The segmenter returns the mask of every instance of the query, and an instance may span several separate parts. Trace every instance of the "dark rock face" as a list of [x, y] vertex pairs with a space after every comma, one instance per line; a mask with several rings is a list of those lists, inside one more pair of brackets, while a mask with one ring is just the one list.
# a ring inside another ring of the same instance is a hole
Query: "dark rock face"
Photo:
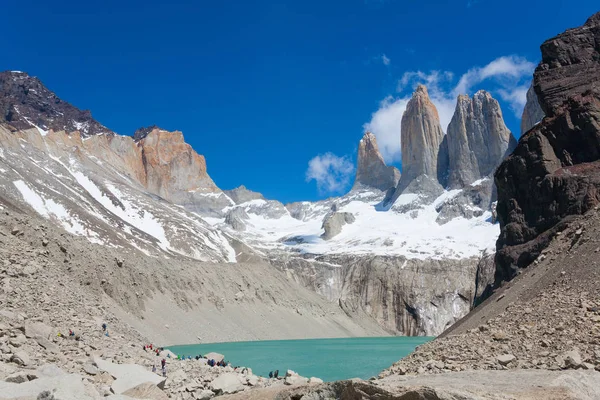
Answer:
[[490, 176], [504, 158], [508, 152], [512, 151], [516, 145], [516, 141], [506, 126], [504, 122], [499, 103], [487, 92], [479, 91], [471, 98], [466, 95], [459, 95], [457, 102], [456, 109], [448, 128], [447, 140], [449, 153], [449, 173], [448, 184], [450, 188], [460, 188], [472, 183], [483, 177]]
[[156, 125], [152, 125], [148, 127], [142, 127], [136, 130], [133, 137], [136, 142], [147, 137], [153, 130], [164, 130]]
[[115, 135], [112, 131], [93, 119], [90, 112], [86, 110], [81, 110], [60, 99], [52, 92], [45, 87], [39, 79], [22, 72], [10, 71], [0, 72], [0, 123], [6, 123], [19, 130], [37, 127], [46, 131], [50, 130], [71, 132], [79, 131], [83, 137], [100, 134]]
[[539, 104], [536, 94], [533, 87], [533, 82], [527, 92], [527, 99], [526, 104], [523, 111], [521, 122], [521, 135], [523, 135], [539, 122], [542, 120], [545, 115]]
[[600, 12], [592, 17], [581, 27], [569, 30], [545, 42], [541, 47], [542, 59], [534, 75], [534, 88], [546, 118], [521, 138], [517, 147], [511, 156], [501, 164], [496, 173], [495, 180], [498, 190], [498, 217], [501, 227], [501, 233], [497, 243], [496, 266], [496, 284], [512, 278], [518, 269], [528, 266], [549, 243], [555, 233], [563, 229], [570, 216], [584, 213], [600, 202]]
[[379, 151], [375, 135], [370, 132], [366, 132], [360, 141], [358, 152], [358, 163], [355, 181], [353, 188], [354, 190], [363, 186], [378, 189], [382, 191], [386, 191], [391, 188], [396, 186], [400, 178], [400, 173], [398, 169], [392, 166], [387, 167]]

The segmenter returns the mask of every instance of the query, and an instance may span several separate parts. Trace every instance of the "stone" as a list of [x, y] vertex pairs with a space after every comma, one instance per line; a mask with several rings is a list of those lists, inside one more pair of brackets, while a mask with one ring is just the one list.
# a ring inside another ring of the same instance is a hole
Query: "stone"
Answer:
[[323, 221], [322, 228], [324, 229], [324, 233], [320, 236], [325, 240], [328, 240], [341, 233], [343, 226], [347, 224], [351, 224], [355, 222], [355, 218], [352, 213], [344, 212], [333, 212], [326, 215]]
[[202, 390], [194, 392], [194, 396], [195, 400], [207, 400], [212, 399], [215, 395], [213, 391], [209, 390]]
[[386, 165], [378, 147], [376, 138], [374, 134], [366, 131], [359, 143], [356, 175], [353, 187], [354, 190], [362, 188], [372, 188], [380, 190], [384, 192], [391, 188], [395, 188], [400, 178], [400, 172], [396, 167]]
[[218, 395], [223, 394], [231, 394], [239, 392], [244, 390], [244, 386], [240, 380], [240, 376], [236, 373], [228, 372], [230, 373], [224, 373], [220, 375], [210, 383], [210, 387], [213, 392]]
[[309, 379], [302, 377], [298, 375], [291, 375], [285, 377], [284, 382], [285, 385], [301, 385], [309, 383]]
[[159, 376], [156, 374], [149, 371], [142, 366], [135, 364], [115, 364], [111, 362], [96, 358], [94, 362], [99, 370], [108, 372], [115, 380], [111, 385], [111, 390], [116, 394], [121, 394], [130, 389], [134, 388], [139, 385], [145, 383], [151, 383], [162, 389], [164, 386], [166, 378]]
[[258, 384], [259, 380], [259, 378], [255, 375], [249, 375], [247, 378], [247, 382], [249, 386], [255, 386]]
[[28, 382], [28, 381], [36, 379], [37, 377], [33, 371], [29, 372], [21, 371], [14, 373], [5, 378], [6, 383], [7, 382], [18, 383]]
[[506, 366], [516, 359], [516, 358], [514, 355], [510, 354], [504, 354], [496, 357], [497, 360], [500, 365], [505, 366]]
[[22, 366], [26, 366], [30, 364], [30, 360], [29, 356], [26, 352], [22, 351], [18, 351], [12, 355], [10, 359], [10, 361], [18, 365]]
[[133, 388], [127, 390], [122, 394], [135, 399], [154, 400], [168, 400], [169, 398], [166, 393], [154, 384], [148, 382], [140, 384]]
[[237, 207], [233, 208], [226, 214], [224, 222], [232, 227], [235, 231], [246, 231], [246, 225], [244, 221], [250, 219], [244, 208]]
[[582, 367], [582, 361], [581, 356], [578, 350], [574, 349], [568, 352], [567, 352], [563, 355], [564, 363], [566, 368], [576, 369]]
[[91, 362], [87, 362], [83, 365], [83, 369], [87, 374], [92, 375], [96, 375], [101, 371]]
[[309, 384], [319, 384], [323, 383], [323, 380], [319, 378], [314, 377], [310, 377], [308, 381]]
[[50, 326], [44, 323], [37, 321], [31, 322], [26, 320], [24, 327], [24, 333], [27, 338], [33, 338], [40, 337], [45, 339], [49, 339], [49, 338], [54, 336], [54, 329]]

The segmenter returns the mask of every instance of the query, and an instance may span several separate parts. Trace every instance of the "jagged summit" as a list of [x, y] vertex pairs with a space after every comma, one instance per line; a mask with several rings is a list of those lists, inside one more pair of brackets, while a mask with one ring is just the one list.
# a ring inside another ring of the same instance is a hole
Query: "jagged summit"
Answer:
[[361, 187], [366, 187], [378, 189], [384, 191], [396, 186], [400, 178], [400, 172], [396, 167], [386, 165], [378, 148], [376, 137], [373, 133], [366, 131], [359, 143], [358, 156], [358, 163], [355, 181], [353, 187], [354, 190]]
[[505, 125], [499, 103], [488, 92], [481, 90], [474, 94], [472, 98], [467, 95], [459, 95], [454, 115], [448, 127], [447, 137], [449, 160], [449, 167], [448, 188], [460, 188], [492, 174], [508, 152], [512, 151], [516, 145], [516, 141]]
[[54, 93], [45, 87], [37, 77], [33, 77], [24, 72], [17, 71], [0, 72], [0, 123], [5, 123], [16, 129], [38, 128], [43, 132], [51, 130], [71, 132], [79, 131], [83, 137], [100, 134], [115, 135], [112, 131], [96, 121], [88, 110], [81, 110], [62, 100]]
[[441, 127], [437, 109], [428, 96], [427, 88], [423, 85], [418, 85], [401, 119], [401, 145], [403, 170], [399, 185], [400, 194], [406, 188], [419, 176], [426, 175], [429, 179], [436, 180], [445, 173], [447, 160], [446, 151], [443, 145], [444, 132]]

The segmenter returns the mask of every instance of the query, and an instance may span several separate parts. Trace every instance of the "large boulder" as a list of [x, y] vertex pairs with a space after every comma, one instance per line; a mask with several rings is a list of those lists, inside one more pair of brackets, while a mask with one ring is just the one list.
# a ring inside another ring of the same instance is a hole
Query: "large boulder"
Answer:
[[163, 389], [166, 378], [158, 376], [158, 375], [144, 368], [143, 366], [135, 364], [114, 364], [114, 363], [96, 358], [94, 361], [99, 370], [107, 372], [115, 379], [111, 386], [111, 390], [116, 394], [121, 394], [142, 384], [151, 383]]
[[165, 392], [159, 388], [154, 384], [147, 382], [148, 383], [143, 383], [133, 388], [129, 389], [122, 394], [128, 396], [135, 399], [154, 400], [168, 400], [169, 398]]
[[543, 43], [541, 47], [542, 59], [534, 74], [534, 89], [546, 117], [521, 138], [514, 152], [500, 166], [495, 175], [498, 197], [497, 211], [501, 232], [497, 242], [496, 263], [496, 284], [513, 278], [519, 268], [524, 268], [534, 261], [548, 244], [556, 231], [563, 229], [562, 225], [568, 221], [569, 216], [583, 214], [598, 204], [600, 200], [600, 49], [600, 13], [596, 13], [581, 27], [569, 30]]
[[35, 321], [31, 322], [26, 320], [24, 327], [24, 333], [27, 338], [35, 338], [39, 337], [41, 338], [48, 339], [54, 335], [54, 329], [50, 326], [41, 322]]
[[217, 394], [230, 394], [239, 392], [245, 389], [244, 385], [240, 378], [239, 374], [231, 372], [227, 373], [224, 373], [220, 375], [215, 379], [211, 382], [210, 387], [213, 392]]
[[341, 233], [342, 227], [346, 224], [351, 224], [355, 222], [355, 218], [353, 214], [346, 212], [333, 212], [326, 215], [323, 222], [322, 227], [324, 229], [324, 233], [320, 236], [325, 240], [328, 240]]

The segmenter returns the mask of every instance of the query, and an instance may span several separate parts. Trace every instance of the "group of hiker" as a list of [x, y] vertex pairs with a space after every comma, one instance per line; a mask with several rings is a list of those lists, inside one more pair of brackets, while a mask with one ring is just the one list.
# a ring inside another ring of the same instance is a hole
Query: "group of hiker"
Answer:
[[189, 355], [188, 356], [182, 355], [177, 355], [177, 360], [190, 360], [194, 359], [197, 361], [202, 360], [206, 360], [206, 364], [212, 367], [218, 366], [219, 367], [224, 367], [229, 365], [229, 363], [224, 360], [217, 361], [214, 359], [208, 359], [207, 357], [200, 355], [193, 356]]
[[[165, 377], [166, 377], [166, 360], [164, 357], [161, 361], [161, 368], [162, 376]], [[153, 365], [152, 370], [152, 372], [156, 373], [157, 371], [156, 365]]]
[[150, 345], [143, 345], [143, 349], [147, 352], [149, 350], [154, 353], [157, 355], [155, 356], [160, 356], [160, 353], [165, 349], [162, 347], [154, 347], [153, 344], [148, 344]]

